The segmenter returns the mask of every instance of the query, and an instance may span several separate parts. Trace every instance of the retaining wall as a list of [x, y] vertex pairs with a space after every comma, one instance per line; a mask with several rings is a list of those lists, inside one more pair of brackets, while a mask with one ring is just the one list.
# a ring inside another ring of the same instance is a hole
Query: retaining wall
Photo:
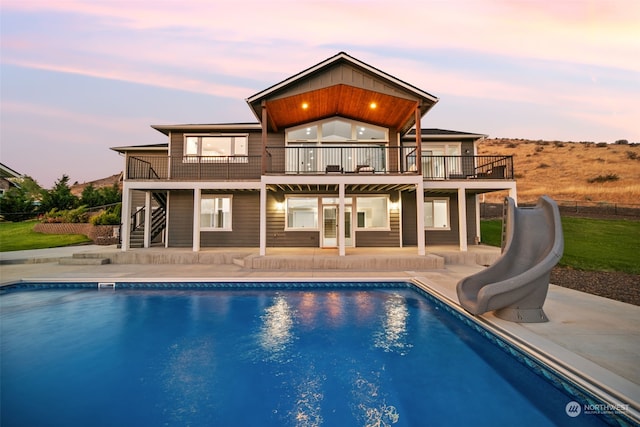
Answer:
[[83, 234], [90, 238], [95, 244], [102, 245], [108, 245], [117, 244], [119, 241], [119, 225], [94, 225], [87, 223], [39, 223], [34, 226], [34, 231], [46, 234]]

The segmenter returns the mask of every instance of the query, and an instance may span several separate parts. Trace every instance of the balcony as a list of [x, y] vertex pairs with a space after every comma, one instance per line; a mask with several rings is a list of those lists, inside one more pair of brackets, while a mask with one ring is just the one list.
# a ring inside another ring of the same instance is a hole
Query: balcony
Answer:
[[[275, 175], [373, 174], [395, 175], [400, 174], [417, 174], [416, 148], [377, 146], [267, 147], [266, 174]], [[128, 156], [127, 161], [127, 179], [136, 180], [214, 181], [260, 179], [262, 166], [261, 156], [233, 156], [223, 157], [187, 156], [174, 157], [168, 156]], [[513, 180], [513, 156], [424, 156], [420, 157], [424, 180], [488, 179]]]

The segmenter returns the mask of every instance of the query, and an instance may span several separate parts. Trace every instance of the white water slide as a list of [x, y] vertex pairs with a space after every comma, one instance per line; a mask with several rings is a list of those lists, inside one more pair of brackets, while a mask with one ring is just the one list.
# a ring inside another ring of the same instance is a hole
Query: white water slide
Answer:
[[547, 294], [551, 270], [563, 256], [564, 241], [558, 205], [550, 198], [542, 195], [535, 207], [523, 208], [516, 207], [514, 200], [510, 198], [505, 199], [506, 210], [503, 220], [503, 253], [494, 264], [479, 272], [463, 279], [457, 285], [457, 293], [461, 306], [474, 315], [479, 315], [489, 311], [494, 311], [496, 316], [506, 320], [525, 323], [544, 322], [549, 321], [542, 308]]

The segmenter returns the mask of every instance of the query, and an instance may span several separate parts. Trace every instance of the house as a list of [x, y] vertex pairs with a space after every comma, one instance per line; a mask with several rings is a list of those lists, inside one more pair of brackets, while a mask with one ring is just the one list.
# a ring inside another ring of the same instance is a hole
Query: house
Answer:
[[166, 144], [112, 147], [124, 156], [122, 251], [137, 246], [191, 247], [195, 251], [208, 247], [256, 247], [263, 256], [270, 247], [308, 247], [337, 248], [339, 256], [345, 256], [347, 247], [416, 247], [418, 255], [425, 255], [425, 245], [454, 244], [463, 251], [479, 237], [479, 194], [507, 189], [513, 198], [516, 193], [512, 156], [477, 156], [477, 143], [486, 135], [437, 129], [421, 129], [420, 120], [438, 101], [437, 97], [342, 52], [245, 99], [258, 121], [254, 123], [159, 125], [151, 126], [168, 137]]
[[17, 172], [4, 164], [0, 163], [0, 197], [4, 195], [5, 192], [14, 187], [20, 187], [20, 185], [16, 182], [25, 177], [23, 175]]

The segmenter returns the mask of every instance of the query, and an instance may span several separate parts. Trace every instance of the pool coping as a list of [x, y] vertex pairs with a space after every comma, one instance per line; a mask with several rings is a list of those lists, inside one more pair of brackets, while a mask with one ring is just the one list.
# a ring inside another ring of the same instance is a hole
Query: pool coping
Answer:
[[[299, 277], [292, 278], [256, 277], [177, 278], [164, 277], [160, 279], [114, 277], [106, 278], [52, 278], [24, 279], [0, 284], [0, 289], [11, 285], [45, 283], [94, 283], [97, 289], [100, 283], [109, 284], [118, 282], [143, 284], [178, 283], [249, 283], [253, 282], [316, 283], [324, 282], [328, 280], [344, 282], [402, 282], [409, 283], [430, 295], [460, 316], [507, 342], [525, 354], [563, 376], [601, 401], [613, 406], [626, 408], [621, 415], [640, 424], [640, 405], [634, 396], [640, 396], [640, 386], [553, 342], [546, 338], [515, 323], [505, 321], [492, 316], [474, 316], [465, 311], [454, 299], [439, 290], [440, 286], [428, 278], [413, 276], [391, 276], [382, 278], [360, 277], [315, 277], [311, 278]], [[107, 285], [107, 289], [117, 289], [117, 284], [114, 288]]]

